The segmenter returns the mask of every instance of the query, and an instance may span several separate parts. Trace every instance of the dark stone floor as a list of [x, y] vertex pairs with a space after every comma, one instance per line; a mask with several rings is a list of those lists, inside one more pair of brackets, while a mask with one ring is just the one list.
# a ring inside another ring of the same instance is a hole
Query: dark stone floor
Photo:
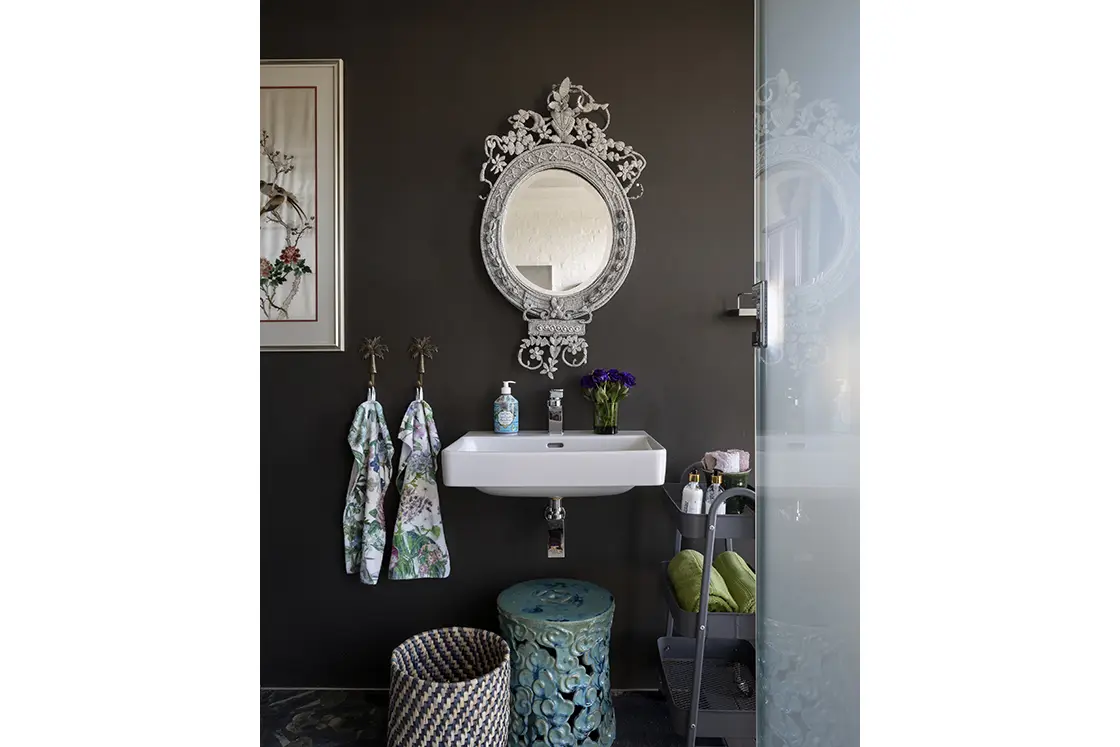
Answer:
[[[382, 691], [332, 690], [261, 690], [261, 747], [386, 747], [387, 693]], [[617, 724], [615, 747], [681, 747], [686, 741], [672, 732], [664, 700], [660, 694], [653, 692], [620, 693], [614, 696]], [[722, 744], [719, 740], [700, 744]]]

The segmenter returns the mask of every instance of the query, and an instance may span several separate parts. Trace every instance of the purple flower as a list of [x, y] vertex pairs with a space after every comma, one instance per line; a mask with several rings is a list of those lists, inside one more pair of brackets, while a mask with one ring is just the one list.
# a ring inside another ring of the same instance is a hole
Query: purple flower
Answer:
[[585, 390], [585, 396], [590, 399], [596, 396], [595, 392], [605, 395], [613, 401], [625, 396], [629, 389], [636, 385], [636, 378], [630, 373], [616, 368], [608, 369], [600, 369], [596, 368], [589, 374], [583, 375], [580, 379], [580, 387]]

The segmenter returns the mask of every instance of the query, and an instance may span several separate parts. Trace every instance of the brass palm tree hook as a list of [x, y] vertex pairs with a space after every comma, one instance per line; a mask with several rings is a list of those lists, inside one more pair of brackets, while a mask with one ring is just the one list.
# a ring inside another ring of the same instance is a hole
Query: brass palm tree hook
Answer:
[[375, 385], [375, 376], [377, 372], [376, 358], [384, 359], [385, 355], [389, 350], [387, 345], [381, 342], [381, 336], [371, 338], [365, 338], [360, 350], [362, 357], [369, 359], [370, 363], [369, 379], [368, 386], [372, 389]]
[[431, 342], [430, 337], [426, 336], [422, 338], [412, 338], [412, 342], [409, 347], [409, 353], [411, 357], [418, 359], [418, 368], [417, 387], [423, 388], [423, 376], [425, 372], [425, 365], [424, 361], [425, 357], [432, 359], [434, 354], [438, 352], [437, 346]]

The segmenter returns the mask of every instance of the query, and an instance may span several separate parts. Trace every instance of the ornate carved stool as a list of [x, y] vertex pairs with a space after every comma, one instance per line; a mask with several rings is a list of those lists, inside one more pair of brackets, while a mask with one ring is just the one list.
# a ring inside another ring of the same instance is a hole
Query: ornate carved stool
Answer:
[[510, 747], [531, 747], [536, 744], [576, 747], [608, 747], [615, 741], [615, 718], [610, 692], [609, 663], [610, 629], [614, 611], [613, 596], [606, 590], [590, 583], [568, 579], [544, 579], [520, 583], [506, 589], [497, 597], [501, 630], [511, 649], [511, 680]]

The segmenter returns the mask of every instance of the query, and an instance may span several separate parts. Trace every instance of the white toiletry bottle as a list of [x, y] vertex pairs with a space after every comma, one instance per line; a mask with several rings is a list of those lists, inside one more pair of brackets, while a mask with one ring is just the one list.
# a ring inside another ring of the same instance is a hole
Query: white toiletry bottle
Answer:
[[693, 471], [688, 474], [688, 481], [682, 490], [681, 508], [681, 512], [689, 514], [701, 514], [703, 507], [704, 492], [699, 484], [700, 476], [698, 472]]
[[[704, 502], [704, 513], [707, 514], [710, 510], [712, 504], [715, 499], [724, 490], [722, 483], [723, 476], [721, 471], [715, 470], [711, 479], [711, 483], [707, 489]], [[724, 501], [717, 511], [717, 515], [726, 515], [726, 501]]]
[[510, 385], [515, 381], [503, 381], [499, 397], [495, 400], [493, 412], [494, 416], [494, 433], [513, 434], [519, 431], [519, 407], [517, 399], [512, 396]]

